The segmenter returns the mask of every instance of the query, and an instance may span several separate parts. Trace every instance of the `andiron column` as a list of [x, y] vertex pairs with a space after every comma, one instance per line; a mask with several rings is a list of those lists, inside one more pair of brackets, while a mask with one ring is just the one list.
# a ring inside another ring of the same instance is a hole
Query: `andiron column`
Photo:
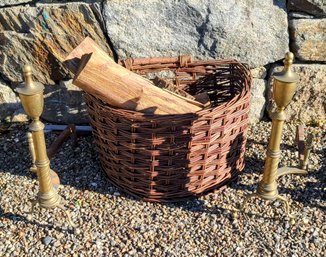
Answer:
[[290, 213], [288, 200], [284, 196], [279, 195], [277, 187], [277, 181], [278, 177], [288, 174], [306, 174], [307, 170], [294, 167], [286, 167], [278, 168], [279, 160], [281, 153], [280, 148], [283, 126], [284, 122], [286, 119], [285, 108], [290, 102], [296, 90], [296, 83], [299, 79], [298, 75], [291, 70], [292, 63], [293, 63], [294, 56], [290, 51], [285, 55], [284, 68], [281, 72], [274, 74], [273, 89], [273, 98], [276, 104], [276, 110], [272, 112], [271, 116], [272, 120], [272, 127], [268, 147], [266, 154], [263, 176], [258, 186], [257, 192], [247, 195], [240, 209], [241, 211], [245, 207], [249, 199], [253, 197], [258, 197], [265, 200], [279, 200], [284, 202], [287, 215], [289, 216], [293, 223], [295, 216]]
[[30, 150], [32, 154], [32, 157], [35, 161], [35, 165], [34, 169], [36, 171], [39, 183], [39, 191], [36, 198], [32, 202], [32, 207], [28, 217], [28, 219], [32, 219], [32, 215], [36, 204], [39, 204], [40, 208], [52, 209], [57, 207], [63, 210], [67, 217], [69, 224], [74, 228], [76, 227], [72, 221], [69, 213], [61, 203], [61, 198], [58, 194], [57, 191], [52, 182], [51, 176], [51, 172], [54, 173], [50, 168], [50, 162], [47, 153], [44, 132], [44, 124], [40, 121], [40, 117], [43, 111], [44, 102], [43, 91], [45, 87], [41, 84], [32, 80], [32, 67], [29, 65], [25, 65], [23, 69], [24, 80], [25, 82], [16, 90], [19, 94], [23, 107], [28, 116], [33, 120], [29, 126], [29, 131], [28, 138]]

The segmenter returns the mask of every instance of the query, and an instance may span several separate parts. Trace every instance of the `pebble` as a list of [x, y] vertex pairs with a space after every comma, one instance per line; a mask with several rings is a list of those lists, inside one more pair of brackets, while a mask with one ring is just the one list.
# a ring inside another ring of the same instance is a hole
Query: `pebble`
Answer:
[[121, 195], [120, 192], [117, 191], [112, 194], [115, 196], [120, 196]]
[[302, 222], [305, 224], [308, 224], [309, 223], [309, 219], [307, 218], [302, 218]]
[[93, 182], [89, 184], [91, 185], [89, 186], [96, 188], [98, 186], [97, 183]]
[[[51, 161], [51, 168], [58, 172], [62, 183], [58, 193], [66, 200], [65, 204], [78, 228], [79, 233], [73, 233], [63, 212], [57, 209], [40, 210], [36, 207], [32, 222], [25, 220], [26, 212], [30, 210], [30, 200], [37, 195], [38, 185], [35, 175], [29, 172], [30, 160], [25, 133], [27, 127], [16, 125], [8, 133], [0, 134], [0, 145], [8, 151], [0, 151], [0, 256], [7, 256], [49, 256], [188, 256], [325, 256], [324, 252], [326, 239], [325, 230], [326, 218], [324, 213], [325, 175], [325, 128], [307, 127], [307, 131], [315, 133], [316, 139], [311, 154], [309, 174], [302, 176], [284, 176], [279, 179], [279, 193], [289, 199], [291, 211], [297, 216], [296, 223], [292, 225], [284, 210], [284, 203], [277, 201], [272, 203], [256, 198], [251, 199], [243, 212], [237, 212], [233, 215], [233, 210], [244, 200], [244, 196], [256, 190], [264, 163], [265, 154], [271, 126], [271, 122], [261, 122], [249, 127], [246, 154], [246, 167], [237, 181], [232, 183], [223, 191], [179, 203], [168, 204], [149, 203], [135, 199], [109, 183], [100, 166], [92, 136], [79, 137], [77, 143], [78, 147], [74, 148], [70, 138]], [[295, 124], [286, 124], [281, 148], [282, 152], [280, 166], [297, 163], [297, 148], [294, 142]], [[46, 139], [48, 144], [58, 136], [53, 133], [46, 133]]]
[[45, 246], [48, 246], [54, 239], [54, 238], [47, 236], [43, 238], [42, 241]]

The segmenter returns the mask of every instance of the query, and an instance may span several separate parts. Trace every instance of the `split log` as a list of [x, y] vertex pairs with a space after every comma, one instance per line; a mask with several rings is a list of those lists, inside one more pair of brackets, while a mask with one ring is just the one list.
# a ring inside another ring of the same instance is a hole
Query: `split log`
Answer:
[[[150, 81], [141, 76], [134, 73], [116, 63], [102, 50], [95, 43], [85, 39], [80, 46], [73, 50], [66, 59], [66, 63], [74, 64], [69, 67], [76, 67], [77, 62], [79, 66], [74, 78], [73, 83], [88, 93], [97, 97], [111, 105], [121, 108], [149, 113], [160, 114], [176, 114], [193, 113], [202, 109], [202, 108], [179, 97], [157, 87]], [[92, 52], [86, 54], [84, 52]], [[81, 60], [79, 61], [80, 56]]]
[[108, 55], [105, 51], [101, 49], [99, 45], [92, 39], [89, 37], [87, 37], [74, 49], [69, 54], [63, 61], [66, 66], [69, 70], [75, 74], [76, 73], [80, 63], [82, 56], [92, 53], [92, 54], [97, 56], [98, 64], [104, 64], [107, 62], [115, 62]]

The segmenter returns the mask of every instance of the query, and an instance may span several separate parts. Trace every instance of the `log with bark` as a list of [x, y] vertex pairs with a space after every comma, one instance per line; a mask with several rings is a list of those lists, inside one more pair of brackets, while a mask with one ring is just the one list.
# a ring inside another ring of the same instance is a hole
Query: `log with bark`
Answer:
[[185, 98], [161, 89], [157, 87], [149, 80], [141, 76], [136, 74], [116, 63], [90, 38], [87, 38], [69, 54], [65, 60], [66, 66], [75, 73], [73, 83], [88, 93], [93, 95], [105, 102], [113, 106], [126, 109], [140, 111], [145, 113], [164, 114], [176, 114], [193, 113], [202, 109], [199, 103], [193, 102]]

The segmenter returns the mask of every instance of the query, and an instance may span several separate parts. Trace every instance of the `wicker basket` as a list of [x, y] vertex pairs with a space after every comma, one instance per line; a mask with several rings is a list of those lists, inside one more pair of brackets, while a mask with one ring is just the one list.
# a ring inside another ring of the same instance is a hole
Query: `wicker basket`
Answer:
[[[204, 91], [208, 92], [211, 102], [211, 107], [202, 110], [194, 114], [170, 115], [161, 115], [149, 114], [116, 108], [111, 106], [92, 95], [86, 94], [86, 99], [94, 135], [102, 166], [111, 182], [123, 190], [133, 195], [148, 201], [174, 201], [183, 200], [192, 196], [198, 196], [221, 187], [234, 178], [243, 169], [251, 85], [251, 76], [249, 70], [242, 64], [234, 60], [193, 61], [187, 56], [182, 56], [178, 58], [163, 58], [129, 59], [122, 62], [125, 67], [141, 75], [162, 75], [171, 80], [179, 87], [193, 95]], [[168, 78], [172, 73], [174, 77]]]

